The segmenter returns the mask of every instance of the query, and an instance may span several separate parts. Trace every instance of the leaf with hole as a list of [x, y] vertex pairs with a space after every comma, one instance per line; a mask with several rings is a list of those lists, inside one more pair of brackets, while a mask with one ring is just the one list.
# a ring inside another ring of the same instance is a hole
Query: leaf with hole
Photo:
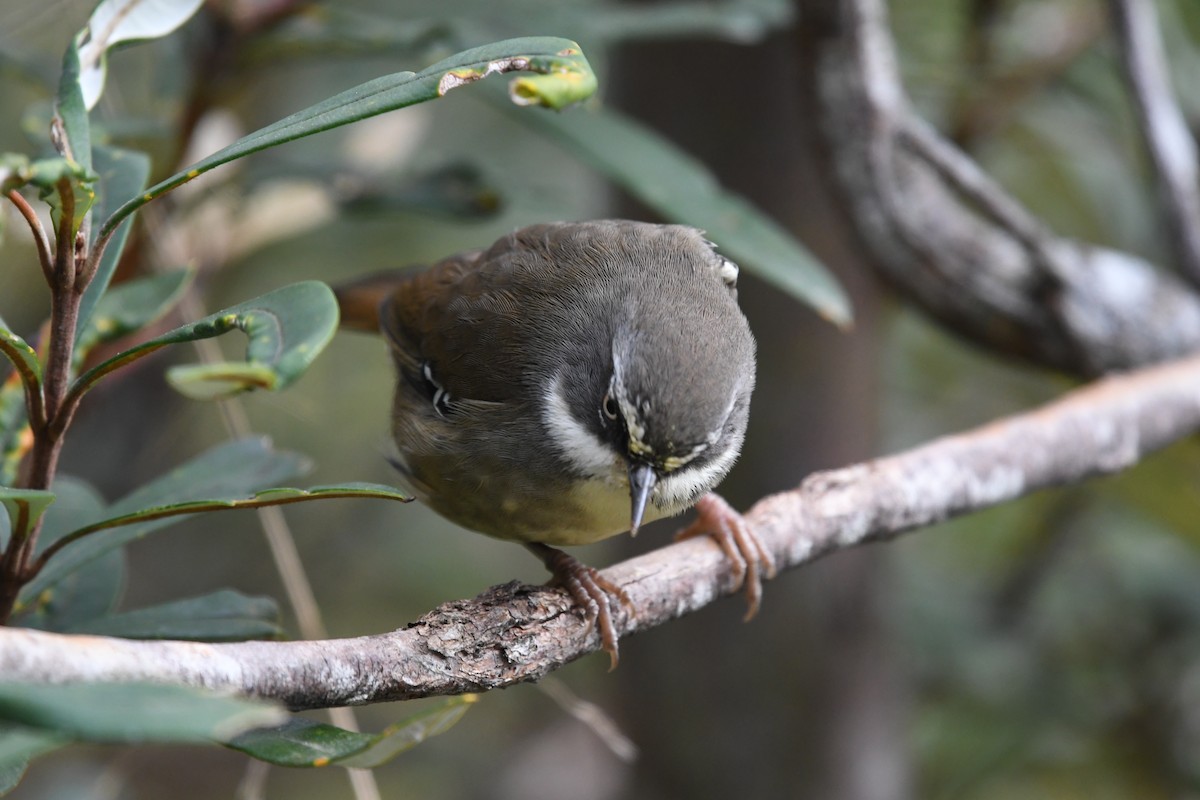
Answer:
[[377, 78], [320, 102], [250, 134], [154, 186], [122, 206], [104, 224], [99, 236], [103, 237], [144, 204], [214, 168], [256, 152], [377, 115], [441, 97], [453, 89], [499, 73], [523, 71], [537, 73], [511, 86], [512, 101], [525, 105], [537, 104], [556, 108], [585, 99], [595, 91], [596, 78], [580, 48], [572, 41], [554, 37], [531, 37], [501, 41], [457, 53], [417, 73], [401, 72]]
[[374, 768], [434, 736], [443, 733], [458, 722], [477, 698], [469, 694], [447, 699], [443, 703], [390, 726], [378, 734], [368, 734], [350, 731], [304, 718], [293, 718], [280, 727], [248, 731], [228, 741], [228, 746], [260, 760], [281, 766], [298, 767], [317, 767], [331, 764], [356, 768]]

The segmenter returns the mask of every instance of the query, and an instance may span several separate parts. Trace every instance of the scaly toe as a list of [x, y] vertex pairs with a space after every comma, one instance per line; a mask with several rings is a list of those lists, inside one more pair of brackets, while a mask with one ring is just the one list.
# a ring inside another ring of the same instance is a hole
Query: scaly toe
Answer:
[[772, 579], [778, 571], [775, 559], [760, 538], [747, 523], [744, 517], [718, 495], [709, 492], [696, 503], [698, 517], [694, 522], [675, 536], [678, 540], [707, 534], [717, 543], [731, 564], [732, 589], [744, 591], [748, 607], [744, 619], [748, 621], [757, 614], [761, 603], [763, 578]]
[[612, 617], [612, 606], [611, 599], [614, 595], [628, 610], [633, 611], [632, 600], [625, 590], [603, 576], [595, 569], [586, 565], [567, 553], [543, 544], [526, 544], [527, 548], [540, 558], [553, 575], [551, 582], [563, 586], [576, 604], [584, 609], [586, 618], [598, 628], [603, 649], [610, 655], [610, 671], [616, 668], [619, 662], [618, 636]]

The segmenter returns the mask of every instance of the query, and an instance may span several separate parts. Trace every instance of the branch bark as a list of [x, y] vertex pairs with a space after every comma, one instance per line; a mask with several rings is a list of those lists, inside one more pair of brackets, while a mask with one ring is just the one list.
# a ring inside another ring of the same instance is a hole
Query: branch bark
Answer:
[[882, 0], [800, 0], [802, 74], [811, 76], [832, 181], [870, 264], [898, 290], [952, 329], [991, 348], [1078, 375], [1091, 376], [1184, 355], [1200, 347], [1200, 298], [1178, 279], [1134, 255], [1058, 237], [1024, 209], [969, 158], [927, 125], [912, 109], [901, 85]]
[[[342, 640], [213, 644], [168, 641], [146, 642], [0, 628], [0, 673], [6, 680], [44, 682], [148, 681], [199, 686], [280, 700], [296, 709], [398, 700], [493, 689], [536, 679], [600, 647], [598, 636], [561, 590], [513, 583], [492, 588], [477, 598], [446, 603], [403, 629], [387, 634]], [[1128, 468], [1149, 453], [1200, 430], [1200, 356], [1098, 381], [1043, 407], [889, 457], [809, 476], [797, 489], [766, 497], [746, 514], [784, 569], [794, 568], [841, 549], [891, 538], [905, 531], [1006, 502], [1038, 490]], [[618, 610], [617, 628], [624, 637], [698, 610], [732, 592], [728, 564], [711, 540], [682, 541], [611, 567], [604, 575], [627, 590], [636, 613]]]

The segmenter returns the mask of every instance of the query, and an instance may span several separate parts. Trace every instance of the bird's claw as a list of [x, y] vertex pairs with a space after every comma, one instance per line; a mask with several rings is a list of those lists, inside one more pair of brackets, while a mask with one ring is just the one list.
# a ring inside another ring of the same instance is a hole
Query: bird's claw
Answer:
[[634, 610], [632, 600], [624, 589], [603, 576], [599, 571], [583, 563], [564, 551], [542, 544], [526, 544], [527, 548], [540, 558], [553, 575], [551, 584], [558, 585], [565, 589], [577, 605], [584, 609], [587, 620], [599, 629], [603, 649], [610, 655], [610, 671], [617, 667], [619, 660], [618, 635], [613, 623], [611, 598], [615, 596], [628, 611]]
[[744, 619], [748, 621], [756, 615], [760, 607], [763, 578], [771, 579], [776, 575], [777, 566], [773, 556], [742, 515], [717, 494], [711, 492], [700, 498], [695, 507], [698, 515], [695, 521], [676, 534], [676, 539], [681, 540], [703, 535], [710, 536], [719, 546], [732, 566], [734, 590], [743, 589], [747, 600], [748, 608]]

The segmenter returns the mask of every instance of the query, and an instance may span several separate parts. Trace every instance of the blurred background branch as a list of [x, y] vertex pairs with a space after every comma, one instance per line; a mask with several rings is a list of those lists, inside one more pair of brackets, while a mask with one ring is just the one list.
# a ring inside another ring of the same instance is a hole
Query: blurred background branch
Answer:
[[1130, 91], [1139, 126], [1150, 158], [1160, 198], [1160, 205], [1180, 269], [1193, 285], [1200, 285], [1200, 170], [1197, 163], [1197, 147], [1172, 87], [1160, 32], [1160, 22], [1154, 3], [1135, 0], [1110, 0], [1110, 9], [1115, 37], [1119, 43], [1125, 79]]
[[[955, 331], [1003, 354], [1019, 356], [1076, 375], [1089, 376], [1181, 355], [1200, 346], [1200, 299], [1185, 285], [1134, 254], [1086, 244], [1055, 235], [1027, 213], [968, 158], [943, 139], [916, 115], [905, 95], [882, 0], [811, 0], [803, 3], [802, 48], [812, 79], [833, 180], [870, 266], [913, 302]], [[1175, 195], [1170, 207], [1190, 215], [1186, 192]], [[1135, 82], [1139, 98], [1148, 90], [1163, 91], [1161, 82]], [[1179, 222], [1176, 232], [1199, 236], [1195, 222]], [[1177, 177], [1182, 186], [1190, 183], [1187, 171]]]

